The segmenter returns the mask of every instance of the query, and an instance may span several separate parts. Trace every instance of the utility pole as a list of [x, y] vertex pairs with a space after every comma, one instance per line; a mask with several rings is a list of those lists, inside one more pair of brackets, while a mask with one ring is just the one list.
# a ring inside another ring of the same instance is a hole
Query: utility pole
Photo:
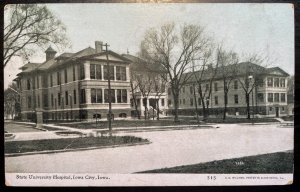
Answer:
[[109, 110], [108, 119], [109, 131], [109, 135], [112, 136], [112, 129], [111, 120], [112, 116], [111, 105], [111, 89], [110, 74], [110, 68], [108, 56], [108, 46], [109, 46], [106, 42], [103, 46], [105, 47], [106, 56], [107, 64], [108, 80], [108, 94]]

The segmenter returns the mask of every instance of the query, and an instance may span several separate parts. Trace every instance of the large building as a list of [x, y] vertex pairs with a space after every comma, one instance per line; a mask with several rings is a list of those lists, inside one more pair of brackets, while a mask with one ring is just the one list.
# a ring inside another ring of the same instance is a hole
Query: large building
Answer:
[[[260, 78], [261, 82], [258, 86], [254, 86], [253, 90], [250, 94], [250, 104], [251, 114], [258, 114], [262, 116], [281, 116], [287, 114], [287, 80], [289, 75], [284, 71], [278, 67], [270, 68], [265, 68], [252, 63], [248, 63], [240, 63], [235, 66], [237, 71], [230, 85], [227, 102], [228, 111], [228, 115], [233, 115], [235, 116], [247, 114], [245, 91], [243, 89], [243, 84], [240, 83], [239, 78], [248, 78], [247, 75], [252, 78]], [[222, 74], [220, 71], [224, 69], [219, 68], [212, 82], [211, 91], [211, 96], [204, 99], [209, 103], [209, 114], [214, 115], [220, 115], [223, 113], [224, 105], [224, 94]], [[179, 115], [195, 115], [195, 98], [193, 92], [195, 86], [197, 86], [197, 82], [193, 75], [183, 86], [180, 91], [179, 98]], [[210, 73], [215, 69], [206, 69], [203, 74], [204, 74], [201, 85], [203, 92], [205, 92], [209, 90]], [[196, 87], [196, 99], [198, 106], [198, 113], [202, 116], [202, 103]], [[168, 102], [171, 114], [173, 113], [172, 109], [174, 105], [173, 97], [169, 90], [169, 98]], [[255, 68], [260, 71], [259, 75], [254, 73], [250, 76], [251, 73], [246, 74], [246, 70]], [[200, 75], [201, 71], [199, 71], [197, 75]], [[251, 79], [249, 79], [249, 80], [251, 84]]]
[[110, 68], [112, 112], [115, 117], [125, 117], [129, 116], [131, 111], [130, 100], [130, 70], [129, 68], [131, 61], [124, 57], [112, 51], [107, 51], [102, 50], [102, 42], [95, 41], [95, 49], [90, 47], [75, 53], [64, 53], [56, 57], [56, 51], [50, 47], [45, 51], [46, 55], [46, 60], [42, 63], [28, 63], [21, 67], [22, 72], [20, 72], [15, 80], [21, 91], [21, 115], [23, 120], [30, 120], [34, 121], [36, 117], [36, 111], [43, 111], [43, 119], [48, 121], [55, 120], [80, 120], [98, 118], [106, 118], [108, 114], [108, 76], [107, 55], [110, 64]]

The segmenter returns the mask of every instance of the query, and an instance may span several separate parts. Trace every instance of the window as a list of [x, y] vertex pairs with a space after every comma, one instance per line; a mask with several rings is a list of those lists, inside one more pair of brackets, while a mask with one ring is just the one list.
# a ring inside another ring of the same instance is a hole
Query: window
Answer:
[[190, 86], [190, 94], [193, 94], [193, 88], [194, 87]]
[[118, 89], [117, 92], [117, 102], [120, 103], [127, 103], [127, 90], [125, 89]]
[[65, 104], [68, 105], [69, 95], [68, 96], [68, 91], [65, 91]]
[[286, 102], [285, 93], [281, 93], [281, 102]]
[[90, 78], [93, 79], [102, 79], [101, 69], [101, 65], [91, 64], [90, 67]]
[[275, 93], [274, 96], [274, 100], [275, 102], [279, 102], [279, 93]]
[[201, 98], [198, 98], [198, 104], [201, 105], [202, 103]]
[[37, 76], [37, 87], [39, 90], [39, 76]]
[[205, 92], [209, 90], [209, 84], [206, 84], [205, 91]]
[[[110, 80], [114, 80], [114, 66], [109, 66]], [[104, 74], [104, 79], [107, 80], [108, 80], [108, 68], [105, 64], [105, 66], [103, 66]]]
[[271, 107], [269, 107], [269, 111], [272, 111], [274, 109]]
[[58, 106], [60, 106], [61, 102], [61, 95], [62, 94], [58, 93]]
[[161, 105], [164, 106], [165, 106], [165, 100], [163, 99], [161, 99]]
[[73, 102], [75, 105], [77, 101], [75, 100], [77, 100], [76, 95], [76, 90], [73, 90]]
[[234, 83], [234, 89], [238, 89], [238, 80], [235, 80]]
[[280, 87], [285, 87], [285, 79], [281, 78], [283, 79], [280, 79]]
[[30, 79], [27, 79], [27, 90], [30, 90], [31, 86], [31, 84]]
[[50, 74], [50, 84], [52, 88], [53, 86], [53, 76], [54, 75]]
[[269, 87], [273, 87], [273, 78], [269, 77], [268, 79], [267, 77], [267, 86]]
[[75, 65], [73, 65], [73, 72], [72, 70], [73, 74], [73, 81], [77, 80], [76, 79], [75, 73], [76, 75], [75, 70], [76, 72], [75, 67]]
[[67, 69], [64, 69], [64, 80], [66, 84], [68, 81], [67, 73]]
[[85, 93], [85, 89], [81, 89], [80, 92], [80, 103], [85, 103], [86, 101]]
[[46, 93], [47, 94], [43, 94], [43, 102], [44, 106], [43, 104], [44, 107], [48, 107], [48, 94]]
[[102, 103], [102, 89], [91, 89], [91, 102], [94, 103]]
[[126, 81], [126, 67], [116, 66], [116, 80], [119, 80]]
[[275, 78], [274, 81], [274, 87], [279, 87], [279, 78]]
[[215, 96], [215, 105], [218, 105], [218, 96]]
[[59, 72], [57, 72], [57, 85], [60, 85], [61, 83], [61, 77]]
[[128, 90], [124, 89], [122, 91], [122, 103], [127, 103], [127, 91]]
[[54, 104], [54, 98], [52, 93], [51, 95], [51, 105], [53, 108]]
[[218, 83], [214, 83], [214, 89], [216, 93], [218, 90]]
[[[109, 90], [107, 89], [105, 89], [104, 92], [104, 101], [105, 103], [109, 103], [109, 93], [108, 95]], [[115, 103], [115, 90], [113, 89], [111, 89], [111, 103]]]
[[168, 106], [172, 105], [172, 102], [169, 98], [168, 102]]
[[239, 103], [238, 99], [238, 95], [234, 95], [234, 103], [237, 104]]
[[181, 99], [179, 99], [179, 104], [181, 104]]
[[268, 93], [268, 102], [273, 102], [273, 93]]
[[44, 88], [48, 87], [48, 76], [47, 75], [43, 75], [42, 78], [42, 85]]
[[190, 98], [190, 106], [193, 106], [193, 98]]
[[185, 99], [183, 99], [183, 103], [185, 106]]
[[185, 93], [185, 87], [182, 88], [183, 93]]
[[264, 97], [263, 93], [257, 93], [257, 96], [258, 102], [264, 102]]
[[28, 108], [31, 108], [31, 96], [28, 96], [27, 100]]
[[80, 65], [79, 73], [80, 79], [81, 80], [85, 79], [85, 72], [84, 65]]
[[40, 107], [40, 96], [38, 94], [37, 98], [38, 102], [37, 100], [38, 104], [38, 107]]

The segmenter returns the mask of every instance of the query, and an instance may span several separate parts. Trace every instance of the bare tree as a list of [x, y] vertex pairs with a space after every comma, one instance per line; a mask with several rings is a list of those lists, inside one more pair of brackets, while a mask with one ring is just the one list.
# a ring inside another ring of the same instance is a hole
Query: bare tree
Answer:
[[20, 56], [27, 60], [34, 52], [38, 47], [46, 48], [50, 43], [57, 45], [58, 49], [60, 47], [68, 46], [69, 42], [66, 36], [66, 29], [59, 19], [56, 18], [45, 5], [29, 4], [13, 4], [11, 5], [7, 5], [5, 9], [5, 15], [4, 22], [5, 20], [4, 31], [4, 67], [10, 62], [13, 57]]
[[[148, 99], [149, 95], [153, 89], [153, 78], [151, 73], [147, 72], [142, 75], [141, 74], [137, 76], [136, 81], [137, 79], [137, 83], [139, 90], [143, 97], [143, 102], [144, 100], [145, 98], [148, 103]], [[144, 110], [145, 116], [145, 121], [148, 117], [148, 108], [147, 103], [145, 103], [143, 103], [145, 111]]]
[[160, 72], [159, 75], [157, 75], [153, 76], [154, 80], [153, 78], [153, 91], [155, 94], [156, 106], [157, 106], [156, 110], [157, 114], [157, 120], [159, 120], [160, 109], [159, 106], [159, 100], [164, 93], [165, 95], [167, 82], [166, 79], [168, 78], [164, 77], [166, 78], [163, 78], [161, 76], [166, 74], [162, 74], [162, 72]]
[[207, 39], [204, 33], [204, 28], [199, 26], [193, 25], [189, 25], [185, 24], [179, 28], [179, 32], [176, 28], [175, 23], [163, 25], [159, 30], [153, 28], [147, 31], [144, 39], [141, 44], [141, 55], [152, 63], [161, 64], [167, 73], [168, 80], [169, 80], [174, 102], [174, 110], [175, 114], [174, 119], [175, 122], [179, 121], [178, 116], [179, 96], [179, 92], [180, 88], [184, 85], [191, 76], [191, 74], [187, 75], [183, 75], [190, 70], [191, 61], [193, 60], [194, 53], [198, 51], [203, 43]]
[[228, 51], [223, 50], [222, 46], [219, 46], [217, 52], [217, 61], [219, 64], [219, 68], [218, 72], [221, 76], [223, 83], [224, 101], [223, 120], [227, 119], [226, 118], [227, 109], [228, 99], [228, 93], [230, 89], [232, 81], [236, 78], [236, 72], [238, 61], [237, 54], [231, 51], [227, 52]]
[[134, 73], [130, 73], [130, 84], [132, 97], [132, 101], [134, 105], [136, 114], [137, 114], [138, 118], [139, 120], [140, 118], [140, 113], [138, 109], [136, 96], [137, 90], [138, 92], [139, 84], [137, 82], [136, 75]]
[[13, 120], [16, 114], [17, 115], [21, 112], [19, 100], [19, 91], [17, 86], [16, 83], [12, 83], [4, 92], [4, 110], [6, 117], [8, 117], [10, 116]]
[[237, 73], [239, 74], [238, 80], [245, 94], [246, 105], [247, 113], [247, 119], [250, 119], [250, 96], [252, 92], [253, 92], [255, 88], [264, 83], [263, 76], [266, 72], [266, 67], [270, 65], [271, 65], [271, 63], [270, 59], [262, 54], [253, 54], [246, 56], [246, 62], [238, 64], [241, 66], [238, 69]]
[[[211, 98], [212, 88], [212, 82], [214, 81], [218, 67], [218, 63], [214, 65], [213, 64], [213, 52], [214, 48], [212, 44], [212, 42], [208, 41], [202, 46], [202, 51], [197, 54], [197, 59], [193, 60], [193, 65], [192, 69], [193, 79], [194, 83], [193, 86], [198, 88], [197, 91], [199, 95], [200, 102], [202, 106], [203, 120], [206, 120], [209, 115], [209, 111], [208, 110], [210, 102], [209, 101], [210, 96]], [[196, 99], [196, 88], [194, 88], [194, 96], [195, 102], [197, 102]], [[196, 114], [198, 109], [197, 103], [196, 103], [195, 108], [196, 106]], [[198, 117], [197, 115], [197, 119], [198, 121]]]

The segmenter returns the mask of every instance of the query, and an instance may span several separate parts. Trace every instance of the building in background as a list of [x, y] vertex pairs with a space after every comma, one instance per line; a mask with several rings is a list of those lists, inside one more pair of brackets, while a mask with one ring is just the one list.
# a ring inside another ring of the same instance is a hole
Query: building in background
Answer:
[[137, 105], [137, 109], [141, 116], [145, 116], [146, 113], [148, 113], [149, 117], [157, 116], [157, 112], [162, 115], [166, 115], [168, 107], [166, 102], [167, 100], [167, 83], [166, 78], [162, 78], [163, 75], [167, 76], [162, 67], [163, 66], [158, 65], [150, 64], [138, 57], [131, 55], [128, 53], [122, 55], [131, 61], [130, 68], [132, 84], [133, 87], [131, 91], [131, 106], [132, 110], [131, 114], [135, 117], [137, 116], [135, 108], [135, 104]]
[[[253, 73], [254, 78], [258, 78], [262, 79], [261, 84], [253, 89], [253, 95], [250, 93], [250, 108], [252, 113], [264, 116], [277, 116], [277, 117], [288, 114], [287, 91], [287, 81], [289, 76], [290, 75], [278, 67], [270, 68], [265, 68], [252, 63], [239, 63], [237, 66], [237, 72], [230, 86], [228, 97], [227, 114], [237, 116], [247, 114], [246, 99], [244, 90], [242, 89], [242, 85], [238, 79], [245, 77], [244, 71], [248, 68], [257, 67], [261, 68], [262, 73], [257, 76]], [[209, 103], [208, 109], [210, 115], [222, 116], [224, 108], [224, 95], [222, 75], [217, 69], [216, 75], [212, 82], [211, 93], [210, 97], [204, 99]], [[195, 78], [190, 78], [190, 80], [184, 85], [180, 91], [179, 102], [179, 115], [195, 115], [195, 102], [193, 92], [193, 87], [197, 84]], [[202, 84], [201, 85], [203, 91], [208, 91], [209, 83], [208, 74], [210, 73], [210, 69], [206, 69]], [[196, 98], [198, 106], [198, 113], [202, 116], [202, 104], [196, 86]], [[171, 114], [172, 110], [174, 101], [170, 90], [169, 92], [169, 98], [168, 102]]]
[[[56, 57], [56, 51], [50, 47], [45, 51], [46, 55], [46, 61], [42, 63], [28, 63], [21, 67], [22, 72], [20, 72], [15, 80], [21, 91], [21, 112], [23, 120], [28, 120], [35, 121], [37, 110], [43, 112], [43, 119], [48, 121], [52, 120], [56, 121], [61, 120], [83, 120], [95, 118], [106, 118], [108, 113], [108, 73], [106, 53], [102, 48], [102, 42], [95, 41], [95, 49], [90, 47], [75, 53], [64, 53]], [[131, 61], [124, 57], [112, 51], [107, 51], [108, 59], [110, 64], [110, 68], [112, 96], [111, 98], [112, 104], [112, 112], [115, 117], [126, 117], [130, 115], [131, 108], [130, 105], [130, 75], [129, 66]]]

